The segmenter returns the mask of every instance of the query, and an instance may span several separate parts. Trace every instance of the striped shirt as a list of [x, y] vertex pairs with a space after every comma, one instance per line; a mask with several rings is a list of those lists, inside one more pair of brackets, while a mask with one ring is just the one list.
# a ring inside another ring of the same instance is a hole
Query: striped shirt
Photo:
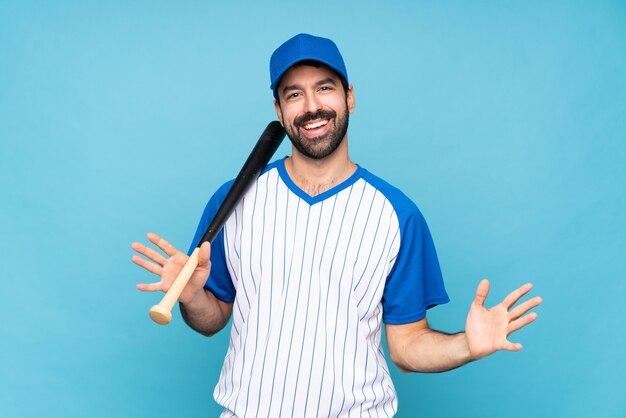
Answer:
[[[382, 322], [399, 325], [423, 319], [428, 308], [448, 301], [432, 239], [423, 217], [415, 205], [401, 192], [359, 166], [353, 175], [343, 183], [315, 197], [308, 196], [288, 176], [282, 159], [269, 165], [245, 195], [214, 241], [211, 252], [212, 270], [206, 285], [220, 300], [234, 303], [229, 347], [214, 395], [216, 401], [225, 408], [222, 417], [332, 417], [392, 417], [397, 409], [396, 394], [381, 345]], [[201, 219], [192, 247], [196, 245], [232, 184], [223, 185], [210, 200]]]

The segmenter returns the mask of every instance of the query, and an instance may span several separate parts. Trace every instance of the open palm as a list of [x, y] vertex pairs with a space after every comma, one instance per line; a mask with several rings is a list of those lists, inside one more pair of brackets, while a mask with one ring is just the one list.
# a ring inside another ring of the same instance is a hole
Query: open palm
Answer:
[[529, 292], [532, 287], [530, 283], [524, 285], [512, 292], [500, 303], [490, 309], [486, 309], [484, 304], [489, 292], [490, 285], [488, 280], [482, 280], [478, 286], [475, 299], [472, 303], [466, 322], [466, 335], [471, 357], [475, 359], [480, 359], [499, 350], [518, 351], [523, 347], [518, 343], [513, 343], [508, 340], [509, 335], [534, 321], [538, 317], [535, 312], [525, 315], [528, 311], [542, 303], [541, 297], [534, 297], [513, 308], [520, 298]]

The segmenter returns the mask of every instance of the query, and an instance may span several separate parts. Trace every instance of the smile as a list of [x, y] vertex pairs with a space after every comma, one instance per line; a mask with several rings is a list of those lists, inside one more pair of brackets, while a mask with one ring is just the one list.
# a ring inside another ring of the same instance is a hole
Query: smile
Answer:
[[303, 128], [307, 130], [310, 130], [318, 128], [324, 126], [328, 124], [329, 120], [323, 120], [311, 123], [310, 123], [303, 125]]

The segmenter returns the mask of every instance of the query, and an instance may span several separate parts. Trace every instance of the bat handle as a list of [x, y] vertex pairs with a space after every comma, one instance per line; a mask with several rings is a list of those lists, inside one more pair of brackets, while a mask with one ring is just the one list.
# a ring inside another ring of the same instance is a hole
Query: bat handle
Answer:
[[149, 312], [151, 318], [157, 323], [163, 325], [167, 325], [171, 320], [173, 307], [190, 279], [198, 264], [198, 258], [200, 249], [197, 247], [190, 256], [182, 269], [160, 302], [152, 307]]

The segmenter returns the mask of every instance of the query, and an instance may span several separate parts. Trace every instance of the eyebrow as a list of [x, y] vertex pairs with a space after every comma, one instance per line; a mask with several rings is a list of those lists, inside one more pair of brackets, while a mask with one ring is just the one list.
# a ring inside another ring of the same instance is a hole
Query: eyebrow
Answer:
[[[313, 85], [317, 87], [324, 84], [331, 84], [335, 87], [337, 85], [336, 81], [332, 78], [328, 77], [318, 81]], [[282, 90], [283, 97], [288, 91], [295, 90], [302, 89], [302, 86], [298, 84], [293, 84], [285, 86]]]

